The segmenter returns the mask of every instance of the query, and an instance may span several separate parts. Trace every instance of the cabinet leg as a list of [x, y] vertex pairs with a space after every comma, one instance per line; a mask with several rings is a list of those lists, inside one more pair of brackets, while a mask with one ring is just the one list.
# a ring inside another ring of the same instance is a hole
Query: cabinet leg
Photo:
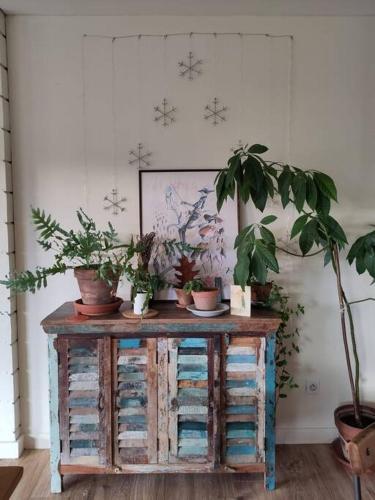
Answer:
[[275, 409], [276, 387], [275, 353], [276, 336], [275, 332], [267, 337], [265, 372], [265, 387], [266, 391], [265, 398], [265, 460], [266, 470], [264, 476], [265, 488], [268, 490], [274, 490], [276, 487], [276, 473], [275, 466], [276, 462], [275, 449]]
[[49, 368], [49, 386], [50, 420], [50, 463], [51, 485], [51, 493], [60, 493], [62, 490], [62, 477], [59, 471], [60, 457], [60, 444], [59, 421], [59, 417], [58, 413], [59, 409], [58, 382], [58, 358], [54, 343], [56, 335], [48, 335], [48, 342]]

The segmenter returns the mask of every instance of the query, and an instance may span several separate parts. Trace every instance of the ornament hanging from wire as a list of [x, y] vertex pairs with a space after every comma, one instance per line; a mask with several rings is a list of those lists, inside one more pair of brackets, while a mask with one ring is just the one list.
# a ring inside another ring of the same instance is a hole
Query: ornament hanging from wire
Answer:
[[111, 192], [110, 196], [106, 195], [103, 200], [108, 203], [104, 206], [105, 211], [106, 210], [112, 210], [112, 214], [117, 216], [120, 212], [124, 212], [126, 210], [124, 206], [122, 204], [128, 200], [124, 197], [123, 197], [119, 199], [119, 195], [117, 190], [115, 187]]
[[226, 112], [228, 108], [224, 106], [219, 105], [219, 99], [215, 97], [210, 104], [206, 105], [204, 109], [208, 112], [204, 115], [204, 119], [209, 120], [211, 120], [211, 123], [215, 126], [221, 122], [226, 120], [225, 113]]
[[191, 50], [188, 54], [188, 58], [187, 62], [183, 61], [184, 60], [179, 61], [178, 65], [180, 69], [179, 75], [182, 77], [186, 77], [190, 80], [192, 80], [201, 74], [202, 74], [202, 70], [198, 68], [203, 64], [203, 60], [197, 59], [196, 61]]
[[155, 114], [154, 121], [156, 122], [160, 121], [161, 122], [163, 126], [167, 126], [175, 122], [175, 116], [174, 116], [177, 109], [176, 107], [172, 106], [169, 105], [165, 97], [162, 102], [161, 106], [155, 106], [154, 109]]
[[136, 150], [130, 150], [129, 155], [131, 159], [129, 161], [129, 165], [138, 164], [138, 168], [140, 168], [151, 165], [149, 159], [152, 153], [148, 152], [143, 152], [143, 148], [144, 148], [142, 143], [138, 143], [137, 148]]

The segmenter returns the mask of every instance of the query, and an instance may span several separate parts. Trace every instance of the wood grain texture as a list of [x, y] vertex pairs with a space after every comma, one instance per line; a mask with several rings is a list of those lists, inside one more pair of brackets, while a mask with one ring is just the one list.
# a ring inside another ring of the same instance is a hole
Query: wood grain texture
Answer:
[[168, 462], [169, 447], [168, 426], [168, 339], [162, 338], [158, 340], [158, 408], [158, 440], [159, 444], [158, 451], [158, 462], [161, 464], [167, 464]]
[[[78, 321], [74, 314], [72, 302], [68, 302], [62, 306], [42, 321], [42, 327], [48, 333], [61, 335], [66, 333], [91, 335], [101, 333], [107, 335], [131, 333], [140, 333], [151, 336], [160, 335], [165, 333], [169, 334], [184, 333], [190, 336], [198, 335], [203, 332], [215, 334], [221, 332], [252, 332], [253, 337], [262, 336], [276, 330], [280, 322], [278, 315], [274, 312], [265, 310], [254, 310], [251, 318], [236, 316], [232, 316], [228, 314], [215, 318], [196, 318], [188, 310], [176, 308], [173, 302], [159, 302], [155, 306], [160, 312], [156, 319], [130, 320], [123, 317], [121, 312], [100, 318], [89, 318], [85, 321]], [[121, 307], [130, 308], [131, 303], [126, 303]]]
[[[126, 500], [231, 500], [239, 499], [274, 500], [353, 500], [353, 491], [351, 478], [334, 459], [329, 445], [285, 445], [277, 447], [277, 465], [278, 487], [275, 491], [265, 492], [263, 488], [262, 475], [234, 474], [205, 474], [205, 464], [194, 465], [199, 474], [131, 474], [132, 465], [128, 465], [128, 474], [106, 475], [95, 474], [99, 468], [92, 469], [88, 466], [80, 466], [80, 472], [90, 475], [80, 476], [70, 474], [72, 466], [64, 466], [64, 494], [50, 494], [49, 458], [49, 450], [27, 450], [20, 460], [0, 460], [0, 465], [18, 465], [24, 467], [24, 474], [12, 496], [12, 500], [57, 500], [61, 498], [68, 500], [88, 498], [95, 500], [111, 500], [119, 498]], [[375, 496], [375, 475], [362, 477], [362, 490], [363, 500], [373, 500]], [[173, 466], [175, 473], [178, 466]]]

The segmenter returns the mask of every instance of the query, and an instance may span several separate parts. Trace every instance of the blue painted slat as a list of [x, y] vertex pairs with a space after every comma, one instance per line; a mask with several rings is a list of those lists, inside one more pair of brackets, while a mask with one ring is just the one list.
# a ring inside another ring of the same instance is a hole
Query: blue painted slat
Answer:
[[207, 372], [196, 372], [188, 371], [190, 372], [179, 371], [178, 373], [177, 380], [207, 380], [208, 378]]
[[266, 463], [265, 480], [265, 486], [267, 490], [274, 490], [276, 487], [275, 462], [275, 406], [276, 384], [275, 379], [276, 375], [275, 364], [275, 356], [276, 334], [274, 333], [267, 337], [266, 342], [265, 384], [265, 430], [266, 440], [265, 459]]
[[207, 423], [205, 422], [188, 421], [184, 422], [180, 422], [178, 425], [180, 430], [206, 430], [207, 428]]
[[227, 439], [234, 438], [256, 438], [256, 426], [254, 422], [230, 422], [232, 423], [227, 423], [226, 428], [226, 435]]
[[245, 445], [233, 445], [231, 446], [227, 446], [226, 449], [226, 454], [227, 456], [240, 455], [255, 455], [256, 453], [256, 448], [255, 446]]
[[121, 423], [133, 423], [146, 424], [146, 416], [144, 415], [132, 415], [130, 416], [119, 416], [118, 418], [118, 422]]
[[238, 380], [234, 379], [232, 380], [227, 380], [226, 383], [226, 388], [240, 388], [245, 387], [256, 388], [256, 380], [252, 379], [242, 380]]
[[185, 397], [207, 397], [208, 395], [208, 389], [206, 388], [182, 388], [178, 389], [178, 396]]
[[118, 341], [118, 347], [119, 349], [132, 348], [139, 348], [141, 345], [141, 339], [122, 339]]
[[252, 414], [250, 415], [256, 414], [257, 409], [255, 406], [249, 405], [230, 405], [226, 407], [226, 414]]
[[202, 372], [207, 371], [207, 363], [197, 364], [186, 364], [178, 363], [178, 368], [180, 371], [184, 371], [189, 372], [189, 371], [194, 372]]
[[98, 441], [94, 440], [71, 440], [70, 443], [70, 448], [97, 448], [98, 446]]
[[88, 348], [82, 347], [71, 347], [69, 350], [69, 356], [71, 357], [75, 356], [80, 357], [85, 357], [89, 356], [92, 357], [96, 357], [97, 354], [95, 349], [87, 347]]
[[227, 363], [256, 363], [257, 359], [256, 360], [256, 355], [227, 355], [226, 358]]
[[99, 425], [97, 424], [76, 424], [77, 426], [77, 431], [86, 432], [95, 432], [99, 430]]
[[207, 339], [201, 338], [185, 338], [179, 343], [179, 347], [186, 348], [193, 347], [197, 347], [201, 348], [203, 347], [207, 347]]
[[119, 406], [120, 408], [139, 407], [145, 406], [146, 402], [146, 398], [142, 397], [137, 397], [139, 398], [120, 398], [119, 402]]
[[196, 447], [180, 447], [178, 450], [178, 455], [179, 457], [190, 456], [203, 456], [207, 455], [207, 451], [208, 451], [207, 447], [200, 447], [194, 446]]
[[98, 403], [98, 402], [97, 398], [81, 397], [83, 398], [73, 398], [69, 399], [69, 408], [81, 408], [79, 407], [86, 408], [93, 408], [97, 407]]
[[77, 365], [71, 365], [69, 368], [69, 372], [70, 374], [87, 373], [97, 373], [98, 369], [98, 366], [96, 365], [86, 365], [88, 364], [82, 365]]
[[183, 438], [206, 438], [208, 437], [208, 433], [207, 430], [191, 430], [185, 429], [187, 430], [179, 430], [178, 437], [182, 439]]

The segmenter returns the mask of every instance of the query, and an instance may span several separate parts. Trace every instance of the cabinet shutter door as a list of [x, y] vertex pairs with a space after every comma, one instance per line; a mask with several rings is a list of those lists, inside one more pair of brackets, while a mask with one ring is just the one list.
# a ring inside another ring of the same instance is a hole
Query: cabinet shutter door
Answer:
[[120, 466], [124, 464], [145, 464], [157, 462], [157, 376], [156, 353], [156, 339], [115, 339], [113, 343], [114, 420], [115, 424], [114, 437], [115, 463]]
[[110, 339], [59, 339], [57, 344], [59, 356], [59, 403], [61, 446], [61, 464], [102, 465], [108, 465], [111, 461], [110, 391]]
[[223, 364], [222, 381], [223, 388], [222, 395], [222, 405], [224, 412], [222, 419], [222, 452], [223, 462], [230, 466], [243, 465], [264, 461], [264, 339], [240, 336], [230, 336], [229, 343], [224, 341], [222, 347]]
[[168, 410], [169, 422], [168, 428], [169, 440], [169, 463], [214, 463], [217, 455], [216, 450], [216, 430], [217, 416], [214, 401], [215, 394], [214, 381], [218, 376], [218, 355], [214, 347], [214, 338], [187, 338], [183, 339], [168, 339], [169, 358], [168, 375], [169, 406]]

